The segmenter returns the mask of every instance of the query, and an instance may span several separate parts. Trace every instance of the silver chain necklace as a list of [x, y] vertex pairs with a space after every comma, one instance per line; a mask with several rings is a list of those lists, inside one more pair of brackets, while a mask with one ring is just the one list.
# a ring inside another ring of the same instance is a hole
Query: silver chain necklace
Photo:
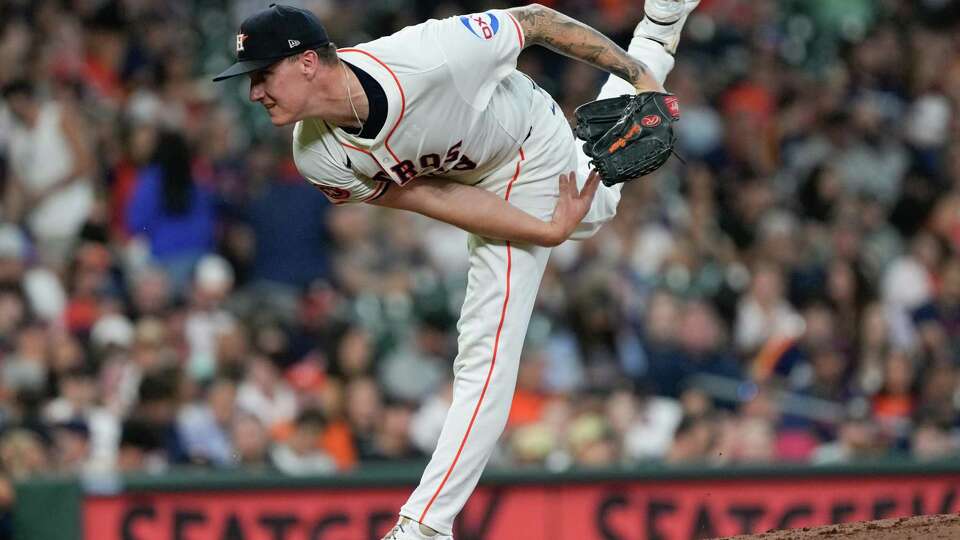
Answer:
[[353, 113], [356, 120], [360, 126], [360, 131], [362, 131], [364, 127], [364, 122], [360, 118], [357, 110], [352, 99], [352, 95], [350, 91], [348, 83], [347, 70], [345, 63], [341, 62], [341, 66], [343, 70], [343, 77], [345, 90]]

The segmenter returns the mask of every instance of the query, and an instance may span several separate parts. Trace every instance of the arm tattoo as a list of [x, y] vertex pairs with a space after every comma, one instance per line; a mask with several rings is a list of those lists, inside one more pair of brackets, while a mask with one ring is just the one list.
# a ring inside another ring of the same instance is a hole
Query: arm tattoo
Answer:
[[507, 10], [517, 19], [521, 26], [528, 44], [534, 43], [539, 44], [566, 56], [583, 61], [593, 66], [613, 74], [635, 85], [643, 79], [649, 77], [648, 70], [644, 64], [629, 55], [611, 40], [593, 28], [544, 6], [537, 4]]

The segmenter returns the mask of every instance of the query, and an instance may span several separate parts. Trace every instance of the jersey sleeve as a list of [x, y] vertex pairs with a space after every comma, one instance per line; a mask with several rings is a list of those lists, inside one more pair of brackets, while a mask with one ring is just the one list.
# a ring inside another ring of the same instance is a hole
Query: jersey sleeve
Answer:
[[483, 13], [456, 16], [441, 20], [436, 26], [436, 45], [443, 55], [458, 90], [465, 100], [477, 109], [485, 107], [500, 81], [516, 69], [517, 59], [524, 46], [524, 37], [519, 23], [505, 10], [491, 10]]
[[345, 176], [327, 175], [321, 178], [316, 178], [309, 176], [305, 176], [308, 182], [321, 191], [332, 204], [341, 204], [370, 202], [383, 194], [387, 187], [387, 182], [378, 181], [355, 175], [349, 177]]
[[298, 124], [294, 132], [294, 161], [301, 175], [324, 194], [332, 204], [340, 204], [369, 202], [381, 195], [386, 189], [388, 183], [356, 174], [348, 165], [348, 157], [332, 136], [325, 136], [324, 130], [315, 126], [304, 127]]

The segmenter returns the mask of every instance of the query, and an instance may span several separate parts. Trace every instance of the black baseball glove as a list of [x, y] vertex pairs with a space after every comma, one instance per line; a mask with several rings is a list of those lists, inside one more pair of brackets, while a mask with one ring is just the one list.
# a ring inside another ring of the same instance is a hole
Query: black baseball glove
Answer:
[[591, 165], [598, 171], [604, 184], [610, 186], [649, 174], [661, 167], [670, 158], [676, 142], [673, 125], [679, 118], [679, 105], [676, 97], [670, 94], [655, 92], [647, 92], [636, 95], [625, 95], [614, 98], [593, 101], [578, 107], [575, 112], [577, 137], [584, 141], [584, 151], [591, 159]]

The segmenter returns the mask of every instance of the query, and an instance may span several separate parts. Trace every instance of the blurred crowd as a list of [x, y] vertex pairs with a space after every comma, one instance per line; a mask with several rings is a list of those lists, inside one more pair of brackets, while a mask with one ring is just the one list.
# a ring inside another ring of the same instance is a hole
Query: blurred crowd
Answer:
[[[245, 104], [244, 80], [214, 87], [209, 77], [231, 61], [233, 32], [259, 2], [123, 0], [8, 0], [0, 4], [0, 141], [0, 471], [7, 480], [53, 471], [84, 474], [161, 470], [178, 465], [273, 468], [288, 474], [332, 473], [375, 461], [424, 459], [435, 446], [450, 398], [457, 316], [465, 285], [466, 235], [408, 213], [358, 206], [334, 207], [297, 175], [290, 159], [290, 131], [270, 128], [261, 110]], [[955, 2], [932, 0], [705, 0], [690, 20], [668, 88], [681, 98], [680, 160], [625, 189], [618, 218], [590, 241], [565, 243], [552, 255], [528, 335], [513, 408], [494, 463], [505, 466], [627, 466], [648, 462], [722, 464], [783, 462], [840, 463], [887, 455], [937, 460], [960, 451], [960, 125], [952, 119], [960, 98], [960, 10]], [[352, 45], [424, 19], [494, 7], [498, 2], [380, 2], [323, 0], [300, 2], [320, 14], [338, 45]], [[567, 112], [594, 98], [604, 75], [544, 50], [529, 49], [519, 65], [552, 93]], [[625, 46], [641, 14], [642, 2], [560, 0], [547, 3], [600, 29]], [[12, 495], [2, 482], [0, 505]]]

